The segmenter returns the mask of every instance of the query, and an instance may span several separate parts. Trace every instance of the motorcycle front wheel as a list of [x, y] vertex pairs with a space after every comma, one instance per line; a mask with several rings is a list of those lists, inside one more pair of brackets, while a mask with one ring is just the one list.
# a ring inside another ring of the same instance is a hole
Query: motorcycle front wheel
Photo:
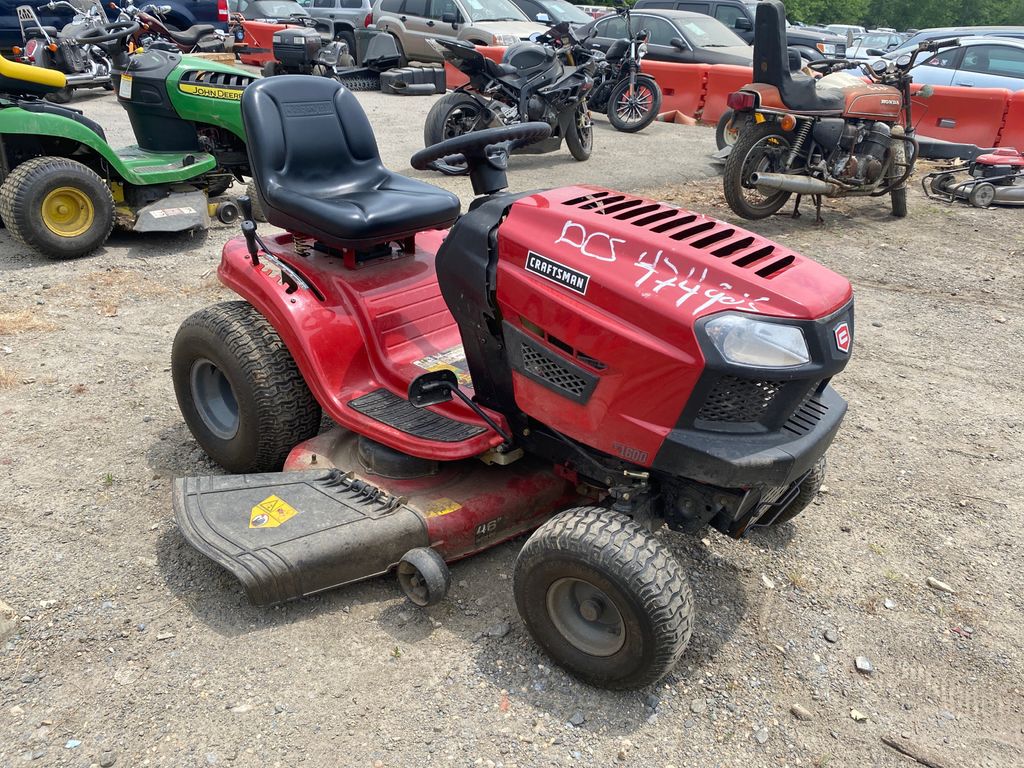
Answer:
[[44, 99], [53, 103], [60, 104], [64, 104], [68, 103], [72, 100], [74, 89], [70, 86], [66, 86], [58, 90], [45, 94]]
[[573, 158], [578, 161], [585, 161], [591, 156], [593, 145], [593, 125], [585, 102], [578, 105], [572, 122], [569, 127], [565, 138], [566, 144]]
[[637, 132], [648, 126], [658, 116], [662, 98], [661, 89], [653, 79], [645, 76], [636, 76], [635, 83], [631, 88], [629, 78], [625, 78], [614, 85], [608, 100], [607, 113], [609, 120], [613, 127], [622, 132]]
[[746, 219], [763, 219], [776, 213], [789, 199], [791, 192], [777, 191], [762, 193], [748, 182], [753, 173], [782, 173], [791, 147], [789, 136], [772, 122], [749, 125], [741, 132], [726, 161], [723, 179], [723, 191], [729, 207], [738, 215]]
[[424, 125], [424, 146], [428, 147], [446, 140], [472, 132], [490, 127], [491, 115], [479, 102], [464, 93], [452, 92], [439, 99], [430, 109]]

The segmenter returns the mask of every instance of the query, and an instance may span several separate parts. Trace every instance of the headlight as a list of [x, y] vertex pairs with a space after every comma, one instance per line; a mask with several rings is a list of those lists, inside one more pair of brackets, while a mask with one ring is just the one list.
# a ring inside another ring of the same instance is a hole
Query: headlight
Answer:
[[648, 53], [648, 47], [646, 43], [641, 43], [638, 47], [638, 57], [642, 57]]
[[728, 362], [738, 365], [765, 368], [784, 368], [802, 365], [810, 361], [807, 345], [801, 329], [793, 326], [761, 321], [742, 314], [725, 314], [707, 322], [704, 329], [717, 349]]
[[494, 43], [493, 44], [497, 46], [509, 46], [519, 42], [519, 39], [514, 35], [506, 33], [498, 33], [493, 36]]
[[835, 44], [817, 43], [816, 48], [822, 53], [831, 56], [835, 55], [836, 49]]

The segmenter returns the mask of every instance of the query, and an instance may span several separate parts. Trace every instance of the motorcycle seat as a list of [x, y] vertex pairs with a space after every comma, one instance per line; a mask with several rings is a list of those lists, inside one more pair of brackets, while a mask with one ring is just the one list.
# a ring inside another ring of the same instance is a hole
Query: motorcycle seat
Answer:
[[450, 227], [459, 215], [461, 201], [453, 194], [383, 167], [372, 128], [356, 97], [338, 82], [324, 78], [286, 75], [258, 80], [245, 89], [240, 102], [250, 165], [268, 221], [276, 226], [314, 238], [334, 248], [360, 250], [409, 237], [421, 231]]
[[59, 32], [55, 26], [43, 25], [45, 26], [37, 26], [34, 24], [26, 25], [26, 32], [31, 32], [35, 30], [40, 30], [51, 37], [58, 37]]
[[176, 42], [183, 45], [192, 46], [196, 45], [201, 38], [214, 32], [216, 28], [211, 24], [198, 24], [183, 30], [174, 30], [168, 27], [167, 30], [168, 35]]
[[784, 105], [793, 111], [821, 113], [841, 112], [845, 106], [845, 96], [842, 91], [827, 87], [820, 87], [814, 78], [801, 72], [791, 71], [790, 56], [787, 46], [785, 22], [785, 8], [779, 0], [763, 0], [757, 4], [755, 23], [754, 56], [754, 82], [776, 86]]
[[511, 64], [503, 63], [497, 63], [491, 60], [484, 58], [485, 63], [484, 65], [488, 70], [488, 74], [496, 78], [512, 76], [518, 74], [517, 68]]

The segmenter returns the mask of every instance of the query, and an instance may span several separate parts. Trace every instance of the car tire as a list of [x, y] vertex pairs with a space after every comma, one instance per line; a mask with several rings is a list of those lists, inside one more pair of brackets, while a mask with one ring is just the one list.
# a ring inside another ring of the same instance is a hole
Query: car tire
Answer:
[[345, 43], [348, 48], [348, 52], [353, 58], [353, 62], [357, 63], [356, 60], [356, 42], [354, 34], [351, 30], [344, 29], [336, 33], [335, 39], [339, 40]]

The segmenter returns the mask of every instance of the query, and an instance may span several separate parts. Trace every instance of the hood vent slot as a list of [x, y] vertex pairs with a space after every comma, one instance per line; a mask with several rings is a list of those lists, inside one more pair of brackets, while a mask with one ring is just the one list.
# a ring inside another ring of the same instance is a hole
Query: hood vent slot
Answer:
[[[626, 222], [635, 227], [679, 241], [700, 237], [689, 244], [693, 248], [710, 251], [712, 256], [726, 260], [738, 267], [754, 269], [754, 265], [758, 266], [754, 274], [764, 279], [770, 279], [784, 272], [797, 262], [795, 255], [778, 246], [767, 242], [755, 234], [745, 232], [720, 221], [700, 217], [696, 214], [662, 203], [604, 190], [599, 190], [565, 201], [563, 205]], [[743, 253], [753, 246], [753, 251]], [[732, 238], [738, 238], [732, 242], [727, 242]]]

